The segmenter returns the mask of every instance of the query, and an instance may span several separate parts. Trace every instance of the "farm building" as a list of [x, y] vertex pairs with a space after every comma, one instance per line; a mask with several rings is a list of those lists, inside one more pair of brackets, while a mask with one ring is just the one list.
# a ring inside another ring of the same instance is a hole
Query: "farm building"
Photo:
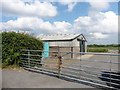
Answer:
[[[87, 41], [83, 34], [58, 34], [54, 35], [44, 35], [40, 36], [40, 38], [44, 43], [44, 51], [49, 51], [45, 53], [44, 56], [45, 57], [47, 57], [51, 55], [52, 54], [47, 53], [50, 51], [50, 52], [54, 52], [54, 54], [56, 53], [57, 55], [57, 52], [86, 52], [87, 48], [87, 43], [86, 43]], [[76, 56], [72, 53], [67, 56], [73, 58]]]

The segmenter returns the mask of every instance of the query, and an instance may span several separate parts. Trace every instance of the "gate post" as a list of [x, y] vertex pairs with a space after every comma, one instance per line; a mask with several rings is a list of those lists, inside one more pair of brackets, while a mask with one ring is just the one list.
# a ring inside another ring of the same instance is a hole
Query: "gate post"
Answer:
[[28, 66], [30, 69], [30, 51], [28, 49]]
[[60, 74], [62, 62], [61, 56], [58, 56], [58, 79], [60, 76]]

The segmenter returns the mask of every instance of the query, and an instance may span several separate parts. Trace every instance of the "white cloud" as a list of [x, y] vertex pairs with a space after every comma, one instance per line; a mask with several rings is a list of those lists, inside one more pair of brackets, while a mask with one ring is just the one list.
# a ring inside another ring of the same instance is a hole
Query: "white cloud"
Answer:
[[95, 1], [89, 1], [89, 3], [93, 9], [100, 10], [108, 9], [109, 5], [109, 2], [106, 0], [97, 0]]
[[60, 4], [65, 5], [67, 5], [69, 13], [70, 12], [71, 12], [76, 4], [78, 3], [74, 1], [76, 0], [59, 0]]
[[74, 20], [73, 24], [69, 23], [70, 22], [61, 21], [61, 22], [59, 21], [51, 23], [48, 21], [43, 21], [42, 19], [35, 17], [21, 17], [16, 20], [11, 20], [7, 22], [0, 23], [0, 25], [1, 29], [6, 30], [4, 29], [9, 30], [29, 30], [42, 33], [71, 33], [75, 32], [73, 33], [84, 33], [82, 34], [86, 33], [88, 34], [92, 33], [91, 35], [95, 36], [96, 38], [96, 35], [101, 35], [101, 39], [104, 38], [106, 38], [106, 34], [108, 34], [108, 35], [112, 33], [118, 33], [118, 14], [117, 16], [114, 12], [110, 11], [108, 12], [104, 12], [106, 13], [100, 12], [98, 14], [94, 15], [94, 17], [89, 16], [85, 16], [79, 17], [78, 18]]
[[98, 10], [97, 11], [107, 10], [108, 9], [110, 5], [109, 4], [110, 2], [114, 2], [118, 0], [108, 0], [110, 1], [106, 0], [93, 0], [95, 1], [91, 0], [59, 0], [60, 4], [65, 5], [69, 6], [68, 7], [68, 11], [72, 11], [75, 6], [77, 3], [78, 2], [86, 2], [90, 4], [91, 8], [90, 12], [92, 10], [96, 10], [94, 11]]
[[104, 39], [110, 37], [106, 34], [96, 32], [94, 33], [90, 33], [91, 37], [95, 38], [96, 39]]
[[104, 12], [106, 13], [100, 12], [97, 14], [93, 16], [95, 17], [89, 16], [85, 16], [77, 18], [74, 22], [74, 29], [79, 31], [80, 30], [85, 31], [83, 32], [93, 33], [91, 32], [106, 33], [117, 33], [118, 31], [118, 14], [117, 16], [114, 12], [110, 11], [108, 12]]
[[[16, 19], [18, 20], [11, 20], [7, 22], [0, 23], [0, 30], [4, 29], [9, 30], [29, 30], [38, 34], [45, 34], [50, 33], [48, 34], [55, 33], [82, 33], [88, 35], [88, 36], [86, 37], [91, 38], [91, 37], [97, 40], [98, 39], [105, 40], [112, 37], [109, 36], [114, 34], [114, 36], [117, 35], [118, 31], [118, 15], [112, 11], [104, 12], [99, 12], [100, 8], [104, 9], [107, 8], [107, 5], [104, 4], [97, 7], [98, 6], [94, 6], [94, 8], [98, 8], [99, 9], [97, 12], [97, 9], [92, 11], [89, 11], [93, 14], [88, 13], [90, 14], [87, 16], [81, 16], [74, 20], [74, 22], [72, 23], [67, 22], [63, 21], [59, 22], [61, 21], [54, 22], [52, 23], [48, 21], [44, 21], [43, 19], [37, 18], [40, 17], [51, 17], [55, 15], [56, 14], [49, 15], [48, 11], [47, 13], [48, 7], [47, 10], [45, 6], [45, 8], [42, 14], [42, 10], [39, 14], [39, 15], [35, 13], [36, 14], [32, 13], [35, 11], [32, 7], [33, 5], [34, 7], [35, 2], [29, 6], [28, 4], [25, 6], [22, 1], [20, 5], [20, 3], [16, 5], [15, 5], [16, 7], [18, 6], [19, 8], [16, 8], [12, 5], [10, 3], [9, 10], [8, 7], [3, 6], [5, 11], [12, 14], [20, 15], [23, 16]], [[50, 6], [56, 8], [50, 3], [42, 3], [38, 2], [38, 4], [45, 5], [46, 7], [47, 4], [49, 8], [49, 4]], [[61, 2], [65, 5], [69, 5], [72, 3], [70, 2]], [[39, 7], [38, 9], [41, 9], [39, 5], [37, 6], [35, 5], [36, 8]], [[36, 16], [34, 17], [22, 17], [24, 16]], [[24, 6], [25, 10], [23, 9], [22, 4]], [[29, 11], [29, 9], [31, 10], [33, 9], [33, 11]], [[14, 4], [17, 3], [16, 1]], [[43, 9], [44, 7], [44, 6], [42, 7]], [[20, 9], [19, 9], [20, 7], [22, 8]], [[32, 9], [30, 9], [31, 6]], [[72, 7], [71, 11], [73, 9]], [[44, 13], [47, 12], [46, 14]], [[27, 7], [28, 9], [26, 9]], [[37, 15], [38, 17], [36, 17]], [[12, 9], [13, 8], [15, 9]]]
[[[87, 38], [90, 44], [91, 43], [105, 43], [103, 44], [108, 43], [117, 43], [118, 41], [118, 15], [111, 11], [110, 11], [103, 13], [104, 12], [95, 13], [94, 16], [88, 15], [90, 16], [86, 16], [78, 17], [74, 22], [74, 31], [78, 33], [83, 33]], [[93, 39], [94, 37], [94, 41]]]
[[0, 5], [3, 10], [3, 12], [9, 14], [13, 15], [17, 16], [15, 15], [20, 16], [30, 16], [45, 17], [53, 17], [57, 15], [57, 8], [54, 6], [49, 2], [41, 2], [38, 0], [34, 0], [34, 2], [32, 3], [30, 2], [26, 3], [20, 0], [6, 0], [8, 1], [4, 0], [1, 0], [0, 3]]
[[64, 21], [60, 22], [54, 22], [53, 24], [56, 30], [58, 30], [58, 33], [70, 33], [72, 31], [70, 31], [72, 27], [73, 26], [69, 23]]
[[20, 18], [16, 19], [18, 20], [11, 20], [7, 22], [1, 23], [0, 24], [1, 28], [2, 26], [2, 30], [9, 30], [7, 31], [16, 30], [29, 30], [33, 32], [42, 33], [46, 34], [47, 33], [68, 33], [70, 28], [71, 28], [72, 25], [69, 23], [64, 21], [60, 22], [55, 22], [51, 23], [48, 21], [46, 22], [41, 19], [40, 19], [36, 17], [22, 17]]
[[78, 3], [75, 2], [68, 5], [68, 11], [71, 12], [76, 4]]

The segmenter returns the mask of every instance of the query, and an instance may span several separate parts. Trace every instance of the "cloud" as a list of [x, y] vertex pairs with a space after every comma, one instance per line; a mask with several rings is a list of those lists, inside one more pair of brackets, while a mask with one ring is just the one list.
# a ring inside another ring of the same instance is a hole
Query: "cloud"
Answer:
[[16, 20], [11, 20], [7, 22], [1, 23], [0, 22], [0, 27], [1, 25], [2, 30], [9, 30], [7, 31], [15, 30], [13, 31], [17, 30], [15, 31], [20, 30], [24, 30], [22, 31], [27, 30], [32, 32], [36, 32], [37, 34], [40, 33], [38, 34], [42, 33], [46, 34], [47, 33], [51, 34], [52, 33], [68, 33], [70, 28], [71, 28], [72, 25], [69, 23], [64, 21], [60, 22], [55, 22], [51, 23], [48, 21], [46, 21], [46, 22], [39, 18], [35, 17], [21, 17]]
[[95, 38], [96, 39], [104, 39], [110, 37], [106, 34], [96, 32], [92, 33], [90, 33], [91, 37]]
[[68, 5], [68, 11], [71, 12], [76, 4], [78, 3], [75, 2]]
[[106, 13], [100, 12], [98, 14], [94, 15], [94, 17], [89, 16], [85, 16], [79, 17], [76, 19], [75, 19], [73, 23], [71, 23], [63, 21], [59, 22], [61, 21], [54, 22], [52, 23], [48, 21], [43, 21], [45, 20], [35, 17], [21, 17], [16, 20], [11, 20], [7, 22], [0, 23], [1, 29], [6, 30], [29, 30], [33, 32], [37, 32], [46, 34], [47, 33], [51, 33], [49, 34], [54, 33], [80, 33], [87, 34], [95, 38], [95, 39], [99, 38], [101, 39], [109, 37], [107, 36], [113, 33], [118, 33], [118, 14], [117, 16], [114, 12], [110, 11], [108, 12], [104, 12]]
[[110, 44], [114, 43], [118, 43], [118, 15], [112, 11], [107, 11], [109, 12], [101, 12], [95, 13], [92, 17], [92, 15], [87, 16], [83, 16], [79, 17], [78, 18], [74, 20], [74, 26], [73, 24], [74, 28], [73, 26], [75, 32], [78, 33], [83, 33], [87, 38], [89, 45], [91, 42], [91, 44], [95, 43], [100, 44], [104, 44], [108, 43]]
[[76, 4], [78, 3], [74, 1], [76, 0], [59, 0], [59, 3], [63, 5], [67, 5], [69, 13], [70, 12], [71, 12]]
[[[24, 31], [25, 30], [31, 31], [29, 32], [34, 33], [37, 35], [42, 34], [50, 34], [67, 33], [82, 33], [86, 36], [89, 43], [95, 43], [97, 39], [97, 43], [102, 42], [107, 42], [111, 43], [113, 42], [117, 42], [118, 30], [118, 15], [112, 11], [107, 11], [109, 12], [100, 12], [93, 15], [95, 16], [88, 15], [90, 16], [81, 16], [77, 18], [71, 23], [64, 21], [58, 21], [54, 22], [44, 21], [43, 19], [36, 17], [20, 17], [16, 19], [18, 20], [10, 20], [6, 22], [1, 22], [0, 25], [0, 30], [5, 30], [9, 31], [13, 30], [15, 31], [20, 30]], [[94, 38], [94, 42], [93, 40]]]
[[20, 0], [6, 0], [8, 1], [4, 0], [1, 0], [0, 3], [0, 5], [4, 14], [5, 13], [12, 15], [19, 16], [30, 16], [45, 17], [53, 17], [57, 15], [57, 8], [54, 6], [49, 2], [40, 2], [39, 0], [35, 0], [32, 2], [26, 2], [26, 3]]
[[[91, 8], [90, 12], [91, 11], [94, 11], [92, 10], [96, 11], [100, 11], [107, 10], [108, 9], [110, 5], [109, 6], [110, 1], [106, 0], [94, 0], [96, 1], [90, 0], [59, 0], [60, 4], [65, 5], [69, 6], [68, 7], [68, 11], [71, 12], [77, 3], [78, 2], [86, 2], [90, 4]], [[118, 0], [111, 0], [112, 2], [115, 1], [114, 2]]]
[[110, 11], [103, 13], [104, 12], [100, 12], [94, 15], [94, 17], [90, 16], [88, 16], [78, 17], [74, 22], [74, 29], [77, 31], [82, 31], [83, 33], [86, 32], [91, 33], [95, 32], [102, 33], [109, 33], [107, 34], [112, 33], [117, 33], [118, 31], [118, 15], [117, 15], [113, 12], [111, 11]]
[[54, 22], [53, 24], [56, 30], [58, 30], [58, 33], [70, 33], [72, 31], [70, 31], [72, 27], [72, 25], [68, 22], [63, 21], [61, 22]]
[[109, 7], [109, 2], [106, 0], [98, 0], [94, 1], [88, 1], [92, 8], [93, 9], [98, 10], [102, 10], [110, 8]]
[[[86, 36], [88, 37], [86, 38], [91, 40], [87, 40], [93, 42], [93, 37], [95, 42], [95, 40], [99, 40], [98, 41], [103, 40], [107, 42], [106, 40], [108, 39], [110, 43], [110, 40], [114, 41], [115, 40], [111, 40], [118, 35], [118, 15], [116, 14], [112, 11], [102, 12], [103, 10], [107, 10], [109, 7], [109, 2], [103, 1], [104, 2], [100, 2], [100, 0], [96, 1], [89, 1], [89, 3], [91, 7], [89, 11], [88, 16], [81, 16], [77, 18], [71, 23], [63, 21], [59, 21], [53, 22], [45, 21], [41, 18], [44, 17], [53, 17], [57, 15], [57, 7], [53, 6], [54, 4], [55, 3], [45, 2], [41, 2], [37, 0], [29, 0], [30, 1], [32, 2], [28, 3], [23, 3], [28, 0], [26, 0], [16, 0], [2, 1], [4, 0], [0, 1], [0, 6], [2, 9], [4, 14], [5, 12], [7, 16], [11, 14], [11, 15], [20, 16], [15, 20], [10, 20], [6, 22], [1, 22], [0, 25], [0, 30], [5, 30], [9, 31], [13, 30], [15, 31], [20, 30], [25, 31], [23, 30], [27, 30], [38, 35], [39, 34], [44, 34], [63, 33], [82, 33]], [[68, 11], [72, 11], [75, 6], [78, 3], [73, 0], [61, 0], [60, 3], [60, 4], [65, 5], [68, 7]]]

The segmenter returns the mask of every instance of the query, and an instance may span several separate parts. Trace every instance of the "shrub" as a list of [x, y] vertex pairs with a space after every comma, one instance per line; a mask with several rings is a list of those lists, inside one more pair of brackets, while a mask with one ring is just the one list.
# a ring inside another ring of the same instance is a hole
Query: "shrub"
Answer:
[[2, 35], [2, 62], [3, 66], [13, 65], [17, 64], [18, 66], [21, 62], [20, 58], [21, 52], [19, 52], [23, 49], [29, 49], [38, 50], [43, 48], [43, 46], [42, 41], [39, 40], [34, 37], [27, 34], [20, 33], [10, 32], [3, 32]]

